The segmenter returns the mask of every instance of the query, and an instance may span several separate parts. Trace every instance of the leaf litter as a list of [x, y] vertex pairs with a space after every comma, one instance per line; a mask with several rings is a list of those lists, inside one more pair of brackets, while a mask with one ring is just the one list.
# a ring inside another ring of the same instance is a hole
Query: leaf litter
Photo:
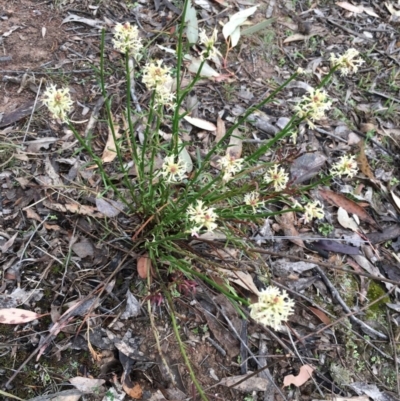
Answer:
[[[350, 44], [340, 38], [354, 38], [367, 60], [372, 38], [376, 44], [374, 56], [382, 72], [369, 83], [378, 86], [375, 95], [365, 91], [361, 82], [349, 80], [351, 91], [346, 101], [356, 103], [346, 116], [332, 114], [321, 129], [300, 131], [296, 146], [285, 142], [286, 151], [261, 156], [265, 161], [280, 160], [291, 170], [292, 185], [316, 180], [320, 171], [326, 171], [340, 153], [350, 151], [350, 134], [361, 137], [363, 146], [357, 150], [360, 171], [356, 181], [345, 180], [347, 184], [369, 187], [373, 183], [390, 193], [394, 209], [384, 208], [385, 215], [373, 215], [350, 194], [343, 196], [339, 187], [344, 183], [337, 179], [330, 189], [319, 187], [324, 207], [330, 217], [307, 226], [300, 226], [297, 212], [288, 212], [273, 219], [267, 235], [261, 233], [262, 221], [249, 228], [251, 238], [262, 237], [264, 249], [282, 253], [280, 257], [241, 261], [237, 253], [208, 250], [206, 241], [196, 249], [223, 263], [223, 277], [213, 276], [225, 287], [252, 298], [276, 275], [284, 285], [312, 279], [300, 292], [313, 309], [298, 307], [303, 319], [293, 317], [288, 323], [297, 336], [289, 357], [280, 357], [286, 349], [272, 333], [265, 333], [270, 352], [280, 351], [266, 360], [277, 367], [271, 369], [275, 383], [298, 385], [302, 397], [318, 398], [317, 391], [330, 395], [332, 390], [350, 400], [356, 394], [368, 394], [372, 399], [389, 396], [389, 391], [396, 391], [396, 378], [390, 375], [396, 355], [380, 349], [378, 343], [363, 342], [357, 337], [358, 328], [332, 318], [332, 300], [340, 299], [351, 307], [344, 312], [357, 314], [356, 293], [361, 292], [371, 302], [377, 301], [375, 281], [350, 279], [350, 270], [333, 273], [334, 263], [327, 282], [315, 275], [322, 257], [307, 250], [303, 241], [312, 241], [328, 251], [329, 261], [340, 252], [348, 265], [362, 269], [377, 277], [396, 279], [394, 266], [398, 263], [397, 251], [399, 194], [395, 181], [381, 182], [376, 173], [377, 163], [398, 178], [398, 167], [386, 160], [374, 141], [398, 151], [395, 140], [384, 143], [381, 131], [394, 132], [399, 117], [378, 93], [388, 93], [395, 99], [397, 54], [395, 41], [390, 37], [398, 10], [394, 4], [377, 5], [366, 2], [355, 5], [344, 2], [308, 9], [305, 2], [299, 2], [297, 11], [314, 25], [315, 36], [286, 31], [298, 24], [284, 25], [277, 7], [273, 21], [266, 22], [260, 6], [234, 8], [223, 15], [224, 35], [233, 47], [244, 39], [246, 44], [230, 61], [228, 72], [211, 60], [202, 71], [206, 80], [195, 88], [201, 96], [200, 115], [192, 118], [192, 137], [202, 143], [195, 152], [185, 139], [185, 160], [191, 158], [194, 164], [212, 136], [217, 143], [231, 122], [243, 113], [248, 104], [240, 99], [237, 81], [244, 82], [255, 99], [279, 86], [280, 78], [299, 67], [310, 68], [312, 75], [276, 99], [276, 103], [249, 115], [247, 131], [231, 137], [232, 150], [240, 156], [247, 155], [247, 144], [270, 139], [282, 129], [279, 119], [292, 117], [291, 98], [300, 96], [313, 78], [325, 75], [318, 48], [337, 53]], [[153, 380], [159, 375], [156, 367], [133, 370], [139, 359], [151, 362], [154, 344], [140, 305], [142, 294], [138, 289], [148, 280], [156, 286], [156, 275], [143, 257], [132, 252], [130, 239], [140, 226], [140, 222], [128, 218], [125, 207], [108, 192], [106, 197], [97, 195], [103, 191], [101, 181], [85, 160], [80, 159], [73, 169], [55, 155], [67, 159], [80, 153], [68, 133], [43, 117], [29, 91], [16, 87], [8, 80], [0, 111], [3, 116], [0, 127], [15, 126], [13, 130], [1, 134], [20, 148], [14, 159], [16, 165], [2, 167], [11, 174], [2, 177], [2, 256], [4, 277], [1, 294], [4, 323], [23, 324], [34, 333], [47, 329], [48, 335], [38, 345], [33, 336], [26, 341], [42, 353], [51, 352], [55, 341], [65, 359], [69, 345], [62, 345], [61, 332], [70, 340], [88, 330], [92, 335], [106, 324], [116, 337], [111, 348], [126, 356], [112, 361], [124, 371], [123, 377], [103, 359], [83, 362], [88, 375], [98, 368], [106, 379], [74, 377], [82, 381], [102, 380], [108, 391], [97, 399], [122, 399], [127, 395], [137, 398], [145, 391], [157, 393]], [[99, 29], [122, 21], [130, 11], [148, 33], [161, 28], [166, 21], [158, 14], [174, 8], [159, 4], [158, 11], [141, 7], [132, 10], [125, 4], [109, 0], [94, 8], [77, 5], [86, 17], [70, 14], [62, 6], [53, 23], [54, 10], [45, 5], [38, 5], [35, 18], [10, 6], [1, 13], [5, 25], [2, 36], [5, 49], [13, 56], [0, 66], [18, 75], [24, 70], [56, 80], [59, 69], [69, 77], [76, 97], [85, 104], [81, 112], [75, 109], [74, 119], [84, 121], [84, 110], [94, 111], [99, 92], [90, 73], [84, 73], [87, 61], [97, 66]], [[177, 308], [192, 360], [204, 385], [215, 385], [214, 377], [228, 376], [218, 389], [247, 378], [238, 369], [237, 357], [249, 337], [241, 326], [238, 315], [227, 307], [215, 310], [207, 288], [203, 287], [190, 297], [180, 295]], [[97, 153], [107, 163], [110, 174], [114, 172], [115, 140], [99, 119], [86, 136], [93, 141]], [[172, 365], [181, 363], [180, 355], [162, 306], [158, 302], [152, 306], [162, 336], [171, 342], [162, 344]], [[222, 9], [219, 2], [195, 2], [187, 34], [195, 43], [196, 21], [214, 18]], [[307, 358], [318, 354], [321, 367], [312, 373], [318, 377], [319, 389], [308, 378], [289, 374], [302, 371], [304, 363], [295, 357], [296, 352]], [[354, 372], [353, 392], [330, 376], [332, 362], [337, 360], [338, 353], [344, 368]], [[379, 324], [398, 325], [398, 311], [386, 313], [385, 304], [373, 312], [366, 310], [365, 325], [379, 317]], [[261, 377], [252, 377], [235, 386], [246, 393], [267, 391], [270, 381]], [[99, 296], [88, 296], [97, 284], [104, 281], [116, 270], [119, 285]], [[50, 309], [48, 301], [59, 296], [63, 305], [51, 328], [41, 323]], [[127, 352], [126, 324], [142, 336], [141, 351]], [[36, 23], [40, 52], [35, 57], [28, 44], [32, 34], [24, 26], [26, 20]], [[373, 141], [354, 128], [368, 118], [378, 127]], [[180, 391], [190, 397], [191, 382], [184, 373], [178, 371]], [[18, 134], [31, 114], [34, 119], [26, 141], [22, 143]], [[53, 390], [53, 396], [64, 400], [79, 399], [81, 394]], [[387, 386], [369, 385], [375, 376], [368, 375], [366, 367], [377, 377], [391, 378]], [[195, 73], [202, 60], [192, 52], [188, 66], [189, 72]], [[24, 345], [22, 328], [3, 340]], [[77, 346], [68, 363], [79, 359], [83, 349], [89, 350], [87, 342]], [[124, 84], [115, 72], [112, 83], [117, 99]], [[329, 90], [337, 105], [344, 102], [334, 83]], [[351, 231], [357, 231], [364, 245], [355, 247], [350, 241]], [[289, 263], [292, 255], [308, 258], [303, 264]], [[93, 257], [99, 248], [111, 249], [96, 261]], [[233, 390], [225, 395], [225, 399], [244, 398]], [[32, 398], [31, 385], [27, 383], [23, 399]], [[74, 38], [68, 38], [60, 26], [72, 28]], [[320, 240], [327, 224], [337, 228]], [[39, 392], [46, 393], [52, 387], [41, 381]], [[218, 247], [227, 237], [215, 238], [212, 247]], [[261, 328], [249, 321], [248, 334]], [[107, 346], [105, 340], [97, 342], [98, 351]], [[25, 295], [17, 295], [18, 283], [22, 284]], [[231, 360], [222, 359], [221, 350], [227, 351]], [[221, 313], [235, 322], [232, 329]], [[79, 301], [69, 309], [65, 306], [70, 300]], [[355, 351], [368, 357], [351, 358]], [[10, 263], [16, 256], [22, 266]], [[391, 73], [394, 87], [387, 85]], [[286, 45], [281, 49], [277, 46], [278, 40]], [[53, 50], [54, 43], [60, 43], [60, 49]], [[368, 18], [368, 26], [363, 26], [363, 18]], [[51, 61], [47, 70], [40, 66]], [[333, 321], [336, 333], [329, 331]], [[20, 211], [27, 206], [24, 219]], [[224, 95], [223, 102], [215, 89]], [[73, 244], [72, 237], [81, 239]], [[241, 69], [234, 66], [237, 59]], [[279, 336], [289, 338], [283, 331]], [[372, 188], [373, 196], [380, 195]]]

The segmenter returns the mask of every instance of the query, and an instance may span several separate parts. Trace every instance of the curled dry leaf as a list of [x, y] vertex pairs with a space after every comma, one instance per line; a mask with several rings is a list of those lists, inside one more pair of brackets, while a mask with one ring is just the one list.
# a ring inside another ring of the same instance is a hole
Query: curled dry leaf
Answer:
[[244, 24], [249, 17], [256, 12], [258, 6], [254, 6], [247, 9], [242, 10], [232, 15], [229, 20], [224, 26], [222, 32], [226, 40], [230, 37], [232, 47], [236, 46], [240, 38], [240, 26]]
[[316, 316], [322, 321], [320, 322], [322, 322], [327, 325], [331, 324], [331, 320], [325, 313], [318, 309], [313, 307], [309, 307], [308, 309]]
[[5, 324], [23, 324], [34, 320], [39, 318], [43, 316], [31, 311], [21, 309], [13, 308], [7, 309], [0, 309], [0, 323]]
[[121, 202], [118, 202], [110, 199], [100, 198], [96, 198], [96, 206], [99, 212], [103, 214], [104, 216], [111, 217], [109, 218], [115, 217], [123, 210], [124, 206]]
[[151, 270], [151, 259], [146, 255], [144, 255], [139, 258], [137, 262], [137, 267], [138, 273], [140, 278], [145, 279], [147, 278], [149, 273]]
[[229, 144], [227, 148], [226, 154], [234, 157], [237, 159], [241, 157], [242, 149], [242, 143], [243, 141], [242, 136], [239, 130], [235, 129], [231, 134]]
[[217, 127], [212, 123], [202, 119], [198, 118], [191, 117], [189, 116], [185, 116], [184, 119], [191, 124], [199, 128], [203, 129], [207, 131], [216, 131]]
[[97, 212], [96, 208], [86, 205], [81, 205], [77, 203], [65, 204], [54, 203], [47, 200], [43, 200], [43, 205], [51, 210], [60, 211], [58, 212], [66, 213], [70, 212], [71, 213], [75, 213], [83, 215], [86, 215], [97, 218], [104, 218], [105, 216], [101, 213]]
[[372, 182], [376, 183], [377, 181], [372, 171], [365, 153], [365, 143], [364, 141], [360, 141], [359, 140], [358, 145], [360, 151], [357, 157], [358, 164], [360, 169], [363, 174], [369, 178]]
[[283, 384], [284, 387], [294, 384], [296, 387], [299, 387], [305, 383], [309, 380], [314, 370], [314, 368], [309, 365], [302, 365], [300, 369], [299, 374], [296, 376], [292, 375], [288, 375], [284, 377]]
[[81, 377], [76, 377], [69, 379], [70, 383], [74, 386], [79, 390], [85, 393], [92, 393], [99, 390], [99, 389], [105, 382], [105, 380], [101, 379], [96, 379]]
[[354, 219], [349, 216], [346, 210], [341, 207], [339, 207], [337, 215], [338, 221], [341, 226], [345, 228], [351, 229], [352, 231], [357, 232], [359, 231], [359, 228], [357, 224], [354, 220]]
[[239, 391], [248, 393], [254, 391], [266, 391], [269, 387], [271, 385], [269, 380], [267, 378], [259, 377], [249, 377], [245, 380], [244, 380], [246, 376], [243, 375], [239, 376], [233, 376], [222, 379], [218, 384], [232, 388]]
[[259, 292], [257, 288], [254, 283], [252, 276], [248, 273], [241, 271], [233, 271], [222, 268], [218, 270], [224, 275], [228, 277], [230, 281], [235, 283], [245, 289], [254, 293], [254, 294], [258, 294]]
[[362, 220], [368, 223], [375, 228], [380, 229], [379, 225], [375, 221], [360, 205], [353, 201], [340, 194], [338, 194], [329, 190], [323, 189], [319, 189], [319, 192], [323, 199], [327, 201], [331, 204], [338, 207], [342, 207], [344, 209], [349, 213], [355, 214]]
[[[108, 163], [114, 160], [117, 155], [116, 146], [116, 144], [114, 140], [114, 136], [110, 127], [109, 127], [108, 131], [109, 131], [107, 140], [102, 156], [102, 160], [104, 163]], [[115, 139], [119, 139], [122, 135], [117, 131], [118, 129], [118, 125], [114, 123], [114, 129]]]
[[[275, 216], [275, 219], [282, 229], [283, 229], [285, 236], [291, 237], [288, 239], [293, 243], [301, 247], [305, 247], [304, 242], [299, 238], [299, 234], [295, 227], [294, 228], [295, 214], [294, 212], [287, 212], [280, 215]], [[288, 207], [283, 208], [288, 210]]]

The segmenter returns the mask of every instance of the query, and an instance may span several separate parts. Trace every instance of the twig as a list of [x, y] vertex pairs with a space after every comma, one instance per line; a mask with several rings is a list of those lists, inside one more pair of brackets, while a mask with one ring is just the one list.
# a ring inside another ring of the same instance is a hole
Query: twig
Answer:
[[391, 322], [389, 313], [387, 310], [387, 318], [389, 326], [389, 335], [394, 355], [394, 360], [396, 372], [397, 392], [398, 396], [400, 396], [400, 384], [399, 371], [397, 355], [397, 346], [393, 333], [392, 323]]
[[[386, 335], [374, 329], [359, 319], [355, 317], [353, 313], [342, 298], [334, 286], [319, 266], [314, 267], [318, 272], [326, 286], [328, 287], [334, 297], [348, 315], [349, 319], [355, 324], [358, 324], [363, 330], [365, 332], [369, 335], [375, 336], [383, 340], [387, 340], [388, 338]], [[390, 293], [396, 287], [392, 287], [392, 289], [388, 292]], [[388, 296], [385, 293], [384, 296]], [[368, 308], [370, 305], [367, 305]]]
[[134, 59], [131, 57], [128, 62], [128, 65], [130, 77], [129, 83], [130, 81], [130, 86], [129, 90], [130, 90], [131, 99], [135, 105], [136, 109], [137, 112], [141, 114], [142, 110], [139, 102], [135, 92], [135, 88], [134, 69]]
[[262, 249], [256, 248], [249, 248], [248, 251], [279, 257], [289, 258], [293, 260], [301, 261], [309, 263], [315, 263], [315, 264], [326, 268], [353, 274], [373, 279], [378, 281], [390, 283], [398, 286], [400, 282], [393, 280], [387, 279], [383, 277], [373, 275], [366, 273], [355, 271], [350, 270], [337, 267], [332, 264], [321, 262], [317, 260], [311, 259], [307, 259], [299, 257], [285, 253], [274, 252]]
[[97, 101], [93, 109], [93, 111], [90, 117], [89, 121], [85, 130], [84, 137], [87, 139], [91, 131], [98, 120], [98, 116], [101, 109], [105, 101], [104, 97], [102, 95]]
[[226, 351], [215, 341], [210, 337], [207, 337], [206, 340], [210, 342], [211, 346], [212, 344], [220, 354], [225, 357], [226, 355]]
[[[290, 330], [289, 329], [287, 333], [297, 356], [303, 365], [305, 365], [305, 364], [301, 356], [298, 351], [296, 346], [293, 340]], [[310, 374], [310, 377], [314, 383], [314, 384], [318, 390], [318, 391], [323, 399], [324, 397], [324, 395], [318, 384], [312, 374]]]
[[[220, 306], [216, 303], [212, 297], [209, 297], [209, 298], [216, 308], [221, 314], [224, 318], [233, 332], [246, 349], [249, 355], [251, 355], [259, 368], [263, 368], [257, 358], [247, 345], [242, 339], [240, 335], [230, 320], [226, 315]], [[267, 378], [277, 391], [284, 400], [287, 401], [287, 399], [279, 387], [275, 383], [270, 373], [268, 371], [267, 376]], [[238, 383], [234, 384], [237, 385]]]
[[36, 111], [36, 107], [40, 93], [41, 86], [43, 81], [43, 78], [40, 79], [39, 87], [38, 87], [34, 103], [30, 117], [27, 125], [24, 137], [22, 143], [24, 143], [26, 139], [26, 137], [28, 133], [33, 116], [34, 112]]

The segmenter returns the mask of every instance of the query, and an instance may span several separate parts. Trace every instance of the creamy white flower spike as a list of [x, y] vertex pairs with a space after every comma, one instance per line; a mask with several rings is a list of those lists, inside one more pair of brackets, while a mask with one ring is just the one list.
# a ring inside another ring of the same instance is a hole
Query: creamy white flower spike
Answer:
[[224, 173], [223, 179], [225, 182], [230, 180], [234, 175], [242, 170], [242, 167], [244, 159], [240, 158], [236, 158], [235, 156], [229, 154], [225, 156], [224, 156], [219, 159], [218, 163], [223, 171]]
[[268, 183], [272, 182], [276, 191], [279, 191], [285, 189], [289, 178], [288, 174], [286, 173], [284, 169], [279, 166], [279, 164], [276, 164], [276, 165], [268, 170], [264, 176], [264, 181], [268, 182]]
[[254, 212], [255, 212], [257, 207], [260, 206], [264, 205], [265, 202], [262, 200], [260, 200], [260, 194], [256, 191], [255, 191], [245, 194], [244, 199], [245, 204], [252, 207]]
[[352, 48], [346, 51], [342, 56], [337, 56], [331, 52], [330, 60], [332, 67], [338, 67], [339, 71], [343, 77], [352, 73], [357, 73], [359, 68], [364, 62], [364, 60], [360, 58], [355, 58], [359, 56], [359, 52], [356, 49]]
[[197, 200], [197, 204], [194, 206], [192, 205], [188, 207], [187, 213], [189, 220], [196, 225], [191, 229], [191, 234], [196, 237], [198, 233], [204, 226], [209, 232], [216, 229], [217, 225], [215, 222], [218, 217], [218, 215], [214, 212], [214, 208], [209, 208], [205, 207], [203, 201]]
[[64, 122], [68, 122], [68, 117], [67, 115], [72, 109], [73, 102], [70, 95], [69, 89], [65, 88], [57, 89], [55, 85], [49, 85], [43, 94], [42, 101], [46, 106], [50, 112], [55, 118]]
[[304, 95], [301, 100], [294, 108], [299, 118], [304, 119], [307, 124], [313, 129], [315, 126], [314, 122], [323, 119], [325, 115], [325, 111], [329, 110], [331, 108], [332, 102], [328, 101], [328, 98], [326, 92], [320, 89], [309, 88], [309, 95]]
[[205, 54], [207, 59], [211, 59], [217, 55], [220, 55], [220, 53], [215, 47], [215, 43], [217, 39], [218, 30], [215, 27], [211, 36], [207, 36], [206, 32], [204, 29], [200, 30], [199, 35], [199, 40], [200, 44], [202, 44], [207, 48], [201, 52], [201, 57], [205, 58]]
[[136, 26], [132, 26], [128, 21], [123, 24], [119, 23], [114, 27], [114, 33], [113, 44], [115, 49], [123, 53], [128, 53], [130, 56], [137, 57], [143, 47], [141, 40], [139, 36], [138, 28]]
[[157, 60], [157, 61], [148, 63], [144, 66], [143, 70], [143, 74], [142, 81], [146, 85], [147, 89], [155, 91], [155, 105], [157, 106], [164, 105], [168, 106], [173, 107], [175, 96], [171, 90], [172, 84], [171, 69], [170, 67], [162, 66], [163, 60]]
[[175, 182], [181, 182], [185, 178], [186, 170], [186, 163], [180, 159], [172, 155], [173, 156], [167, 156], [164, 161], [161, 174], [163, 175], [167, 182], [171, 183]]
[[331, 173], [334, 176], [340, 176], [347, 175], [348, 178], [352, 178], [356, 175], [358, 171], [357, 162], [354, 155], [344, 155], [342, 156], [341, 156], [337, 163], [336, 163], [332, 166]]
[[303, 205], [304, 212], [303, 219], [305, 223], [307, 223], [313, 220], [314, 218], [321, 219], [324, 217], [324, 212], [321, 204], [320, 201], [315, 201], [307, 203], [304, 207]]
[[289, 316], [293, 313], [293, 309], [295, 304], [293, 300], [289, 298], [285, 290], [281, 290], [274, 286], [270, 286], [258, 293], [258, 302], [250, 305], [250, 316], [259, 323], [278, 329], [280, 328], [283, 322], [287, 321]]

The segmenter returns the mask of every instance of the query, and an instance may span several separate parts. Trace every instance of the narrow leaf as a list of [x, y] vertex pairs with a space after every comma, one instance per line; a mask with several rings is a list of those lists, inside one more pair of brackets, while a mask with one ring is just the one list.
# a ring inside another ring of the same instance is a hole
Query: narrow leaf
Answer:
[[39, 318], [43, 316], [31, 311], [21, 309], [13, 308], [7, 309], [0, 309], [0, 323], [5, 324], [23, 324], [34, 320]]

